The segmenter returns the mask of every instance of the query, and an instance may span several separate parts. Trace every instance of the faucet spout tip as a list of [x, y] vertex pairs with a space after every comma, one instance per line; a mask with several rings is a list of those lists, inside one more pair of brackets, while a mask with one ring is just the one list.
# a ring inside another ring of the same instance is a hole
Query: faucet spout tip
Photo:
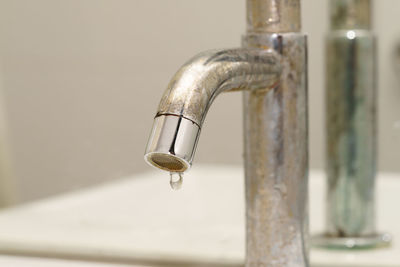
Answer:
[[147, 163], [156, 168], [171, 172], [185, 172], [191, 167], [200, 132], [200, 127], [192, 121], [182, 116], [168, 114], [166, 115], [159, 115], [155, 118], [151, 134], [147, 146], [144, 158]]

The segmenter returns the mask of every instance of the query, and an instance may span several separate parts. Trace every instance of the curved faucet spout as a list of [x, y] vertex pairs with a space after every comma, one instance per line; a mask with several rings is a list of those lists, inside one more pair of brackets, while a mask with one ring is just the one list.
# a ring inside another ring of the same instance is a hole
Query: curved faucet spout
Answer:
[[158, 108], [157, 116], [166, 114], [171, 115], [182, 116], [201, 126], [204, 120], [206, 113], [212, 102], [219, 93], [226, 91], [237, 90], [247, 88], [265, 88], [270, 86], [279, 79], [280, 71], [280, 67], [278, 55], [273, 50], [253, 49], [238, 48], [240, 49], [218, 50], [212, 50], [201, 53], [194, 57], [181, 67], [172, 79], [167, 88], [162, 98]]
[[272, 88], [280, 80], [281, 70], [280, 57], [275, 51], [255, 48], [237, 48], [239, 49], [215, 50], [200, 53], [183, 65], [170, 82], [160, 102], [151, 134], [146, 150], [145, 159], [149, 164], [161, 169], [173, 172], [183, 172], [190, 168], [193, 158], [202, 125], [209, 107], [218, 94], [222, 92], [247, 89], [252, 90]]

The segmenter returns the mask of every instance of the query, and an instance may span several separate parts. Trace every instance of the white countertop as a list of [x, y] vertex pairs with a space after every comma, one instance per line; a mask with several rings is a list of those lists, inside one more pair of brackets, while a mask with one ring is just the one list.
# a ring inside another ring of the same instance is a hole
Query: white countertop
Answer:
[[[32, 203], [0, 212], [0, 254], [27, 255], [128, 263], [201, 263], [207, 266], [222, 263], [238, 266], [244, 261], [244, 206], [243, 169], [235, 166], [196, 165], [185, 177], [183, 187], [180, 191], [172, 191], [169, 187], [169, 178], [167, 173], [154, 171], [117, 180], [112, 183]], [[378, 180], [378, 228], [393, 233], [395, 238], [394, 245], [388, 249], [346, 252], [340, 251], [312, 250], [311, 257], [312, 266], [347, 266], [374, 266], [387, 267], [400, 266], [400, 250], [396, 242], [400, 237], [400, 215], [396, 206], [400, 197], [400, 177], [384, 173]], [[311, 172], [310, 191], [311, 232], [315, 233], [323, 230], [324, 181], [321, 172]]]
[[33, 257], [9, 256], [0, 255], [0, 266], [5, 267], [129, 267], [143, 267], [145, 266], [133, 265], [127, 265], [107, 263], [89, 262], [78, 261], [58, 259], [41, 258]]

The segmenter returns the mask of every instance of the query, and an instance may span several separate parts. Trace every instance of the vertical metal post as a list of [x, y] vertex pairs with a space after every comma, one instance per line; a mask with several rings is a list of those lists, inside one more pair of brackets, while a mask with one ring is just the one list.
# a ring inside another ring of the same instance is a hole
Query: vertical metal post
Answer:
[[376, 157], [377, 153], [376, 144], [377, 135], [376, 96], [376, 54], [375, 39], [371, 31], [371, 0], [331, 0], [330, 10], [331, 28], [326, 41], [326, 163], [328, 184], [327, 193], [326, 234], [315, 238], [314, 243], [321, 246], [338, 248], [371, 247], [386, 243], [388, 235], [377, 235], [375, 225], [375, 193]]
[[246, 267], [267, 266], [286, 267], [301, 267], [308, 266], [308, 203], [307, 199], [308, 165], [307, 102], [307, 80], [306, 37], [300, 33], [300, 0], [283, 1], [263, 0], [248, 0], [248, 32], [244, 39], [244, 46], [268, 49], [273, 49], [281, 55], [282, 72], [280, 81], [271, 88], [254, 91], [244, 91], [245, 172], [246, 190], [246, 227], [247, 231], [246, 250]]

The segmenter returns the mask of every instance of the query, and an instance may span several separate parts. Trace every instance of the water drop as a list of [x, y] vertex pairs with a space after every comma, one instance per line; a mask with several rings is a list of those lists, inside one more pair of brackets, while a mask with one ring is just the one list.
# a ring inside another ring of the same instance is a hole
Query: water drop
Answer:
[[171, 172], [170, 175], [170, 185], [173, 190], [178, 190], [182, 187], [183, 179], [183, 174], [181, 173], [175, 173]]

